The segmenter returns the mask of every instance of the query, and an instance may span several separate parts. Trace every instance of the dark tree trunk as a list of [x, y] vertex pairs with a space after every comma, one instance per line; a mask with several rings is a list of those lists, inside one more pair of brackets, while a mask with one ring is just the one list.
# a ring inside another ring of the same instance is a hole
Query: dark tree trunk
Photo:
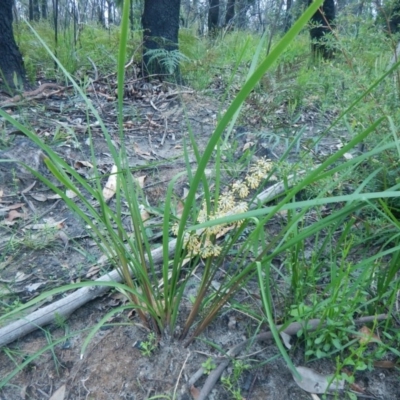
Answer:
[[111, 0], [107, 0], [108, 16], [108, 23], [110, 24], [114, 22], [113, 17], [113, 12], [112, 7], [113, 9], [113, 4]]
[[[58, 52], [58, 11], [59, 9], [58, 4], [58, 0], [53, 0], [53, 11], [54, 31], [54, 53], [57, 58]], [[55, 61], [54, 64], [54, 68], [56, 72], [58, 68], [58, 66], [56, 62]]]
[[98, 22], [101, 26], [105, 27], [105, 17], [104, 10], [105, 12], [104, 4], [104, 0], [100, 0], [98, 6]]
[[[38, 21], [40, 20], [40, 13], [39, 0], [34, 0], [29, 4], [32, 4], [32, 14], [33, 20]], [[30, 14], [31, 16], [31, 13]]]
[[29, 16], [29, 21], [33, 21], [33, 0], [29, 0], [28, 8]]
[[208, 32], [211, 36], [215, 35], [218, 29], [219, 17], [219, 0], [209, 0], [208, 21]]
[[47, 0], [42, 0], [41, 7], [41, 13], [42, 19], [48, 19], [48, 9]]
[[400, 32], [400, 0], [397, 0], [392, 6], [390, 10], [389, 11], [389, 33], [391, 34], [395, 34], [399, 32]]
[[248, 0], [237, 0], [237, 25], [238, 29], [245, 29], [247, 25], [247, 12], [249, 8], [250, 4], [249, 6]]
[[234, 17], [235, 17], [235, 0], [228, 0], [227, 5], [225, 19], [225, 26], [227, 26], [232, 25]]
[[187, 28], [189, 27], [189, 23], [192, 22], [193, 15], [194, 5], [192, 5], [192, 1], [190, 0], [184, 0], [183, 3], [183, 12], [184, 16], [183, 17], [183, 22], [181, 17], [181, 26]]
[[286, 9], [285, 14], [284, 31], [286, 32], [291, 28], [292, 24], [292, 15], [291, 10], [293, 3], [293, 1], [291, 0], [286, 0]]
[[25, 77], [25, 73], [22, 56], [14, 39], [12, 27], [12, 23], [13, 19], [12, 14], [13, 0], [1, 0], [0, 3], [0, 78], [2, 81], [2, 85], [11, 92], [18, 86], [23, 87], [26, 82]]
[[[310, 29], [311, 43], [311, 47], [314, 58], [321, 56], [325, 59], [329, 59], [333, 57], [333, 51], [326, 44], [324, 36], [331, 31], [334, 26], [335, 12], [335, 7], [334, 0], [324, 0], [322, 7], [315, 13], [311, 19], [311, 23], [312, 23], [314, 27]], [[309, 0], [308, 4], [312, 4], [312, 0]]]
[[[162, 50], [169, 52], [178, 51], [179, 14], [180, 16], [180, 0], [145, 0], [144, 7], [144, 11], [142, 16], [143, 36], [143, 57], [144, 65], [149, 74], [155, 74], [160, 76], [165, 75], [170, 75], [171, 71], [166, 64], [166, 58], [162, 54]], [[174, 77], [180, 82], [179, 65], [174, 69]], [[155, 57], [153, 52], [149, 54], [148, 52], [154, 50], [160, 50], [160, 57]]]

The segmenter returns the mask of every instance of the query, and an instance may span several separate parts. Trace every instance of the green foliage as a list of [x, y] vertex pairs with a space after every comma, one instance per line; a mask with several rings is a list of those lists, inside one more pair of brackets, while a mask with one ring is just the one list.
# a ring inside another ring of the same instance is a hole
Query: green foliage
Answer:
[[160, 48], [161, 49], [151, 49], [146, 51], [145, 55], [149, 57], [149, 63], [156, 62], [160, 64], [165, 68], [168, 73], [172, 75], [177, 69], [181, 63], [190, 61], [188, 57], [187, 57], [182, 53], [178, 50], [168, 50]]
[[[61, 30], [58, 35], [58, 44], [55, 46], [54, 32], [53, 28], [46, 20], [34, 24], [35, 29], [42, 39], [55, 54], [60, 62], [69, 73], [74, 74], [78, 73], [81, 78], [88, 74], [94, 76], [93, 66], [89, 59], [93, 61], [97, 69], [106, 74], [114, 72], [118, 54], [118, 45], [120, 41], [120, 30], [115, 26], [111, 26], [109, 30], [95, 24], [79, 25], [79, 32], [74, 32], [73, 25]], [[24, 62], [29, 80], [33, 81], [39, 77], [44, 76], [48, 79], [64, 79], [63, 73], [56, 68], [53, 59], [33, 34], [27, 25], [20, 22], [15, 28], [15, 36], [21, 51], [24, 56]], [[127, 48], [127, 61], [133, 56], [139, 57], [139, 53], [135, 53], [141, 42], [141, 37], [138, 32], [133, 32]]]
[[150, 332], [147, 336], [147, 340], [140, 343], [140, 350], [143, 355], [149, 357], [156, 350], [157, 346], [157, 340], [156, 336], [154, 332]]
[[238, 400], [242, 400], [243, 396], [241, 394], [240, 384], [240, 380], [242, 377], [243, 372], [249, 369], [250, 365], [241, 360], [233, 360], [233, 365], [232, 374], [227, 374], [221, 377], [221, 381], [225, 389], [229, 392], [233, 399]]
[[206, 361], [201, 364], [201, 365], [203, 369], [205, 374], [209, 375], [216, 367], [216, 365], [212, 358], [208, 357]]

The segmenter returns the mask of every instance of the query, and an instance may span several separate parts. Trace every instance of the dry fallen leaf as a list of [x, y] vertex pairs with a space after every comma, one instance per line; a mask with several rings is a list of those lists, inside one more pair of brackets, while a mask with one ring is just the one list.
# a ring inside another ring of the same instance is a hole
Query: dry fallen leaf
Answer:
[[27, 193], [36, 185], [36, 181], [35, 181], [28, 186], [28, 187], [21, 191], [22, 194], [26, 194]]
[[248, 149], [249, 149], [256, 143], [249, 141], [251, 142], [246, 142], [243, 147], [242, 150], [244, 152]]
[[396, 363], [392, 361], [388, 360], [382, 360], [380, 361], [374, 361], [374, 367], [380, 368], [391, 369], [389, 368], [394, 368], [396, 365]]
[[6, 207], [6, 209], [10, 210], [14, 210], [20, 208], [24, 206], [24, 203], [17, 203]]
[[77, 195], [77, 193], [71, 190], [67, 189], [65, 193], [66, 193], [66, 196], [70, 199], [75, 198]]
[[351, 385], [350, 383], [350, 389], [358, 393], [365, 393], [365, 389], [356, 383], [352, 383]]
[[25, 273], [21, 272], [17, 272], [14, 279], [15, 282], [21, 282], [29, 278], [32, 274], [26, 275]]
[[230, 330], [236, 330], [237, 328], [237, 321], [235, 316], [231, 316], [229, 317], [228, 328]]
[[140, 188], [144, 188], [144, 182], [147, 176], [148, 175], [145, 175], [135, 178], [139, 184]]
[[358, 332], [360, 333], [360, 337], [359, 341], [361, 345], [379, 342], [381, 342], [380, 338], [371, 331], [367, 326], [363, 326]]
[[106, 201], [110, 200], [114, 195], [116, 191], [117, 185], [117, 175], [118, 169], [116, 165], [113, 165], [112, 169], [111, 170], [110, 175], [106, 184], [104, 188], [103, 189], [103, 196]]
[[11, 210], [9, 213], [8, 218], [7, 216], [7, 221], [11, 222], [15, 219], [19, 218], [24, 219], [28, 216], [25, 215], [27, 214], [21, 213], [15, 210]]
[[25, 285], [25, 289], [29, 292], [31, 293], [34, 292], [40, 287], [44, 285], [44, 282], [39, 282], [37, 283], [30, 284], [26, 286]]
[[[29, 195], [35, 200], [41, 202], [47, 201], [49, 197], [42, 193], [34, 193]], [[59, 195], [55, 195], [59, 198], [61, 197]]]
[[1, 270], [5, 268], [13, 261], [13, 257], [11, 256], [9, 256], [5, 261], [1, 262], [0, 263], [0, 270]]
[[61, 229], [64, 227], [64, 223], [66, 220], [66, 218], [59, 221], [55, 221], [51, 218], [50, 218], [43, 220], [46, 222], [42, 224], [31, 224], [26, 226], [25, 229], [39, 230], [43, 230], [53, 228]]
[[184, 186], [183, 191], [182, 200], [186, 199], [187, 195], [188, 197], [189, 192], [189, 188], [185, 187]]
[[290, 342], [292, 337], [288, 334], [284, 332], [280, 332], [280, 335], [284, 344], [287, 349], [291, 349], [292, 346]]
[[138, 156], [140, 156], [146, 160], [155, 160], [155, 159], [149, 152], [145, 151], [143, 151], [137, 143], [134, 143], [133, 145], [135, 152]]
[[182, 201], [178, 200], [176, 208], [176, 215], [177, 217], [181, 217], [184, 207], [184, 203]]
[[322, 375], [311, 369], [306, 367], [298, 366], [296, 369], [302, 379], [300, 381], [294, 374], [293, 377], [298, 386], [304, 390], [310, 393], [322, 394], [327, 392], [329, 393], [344, 389], [344, 380], [333, 379], [333, 375]]
[[344, 153], [343, 156], [346, 160], [349, 160], [353, 158], [353, 155], [350, 153]]
[[69, 243], [69, 239], [66, 233], [61, 230], [60, 231], [59, 230], [55, 236], [55, 237], [59, 239], [64, 243], [64, 246], [65, 250], [67, 248]]
[[96, 275], [100, 272], [100, 267], [96, 265], [92, 266], [89, 270], [86, 275], [86, 278], [90, 278]]
[[66, 389], [66, 385], [62, 385], [59, 389], [56, 390], [50, 398], [49, 400], [64, 400]]
[[[74, 191], [67, 189], [65, 193], [67, 197], [67, 198], [71, 199], [76, 197], [77, 195], [78, 194]], [[46, 200], [62, 199], [60, 198], [62, 197], [58, 194], [52, 194], [48, 196], [47, 195]], [[34, 198], [37, 200], [38, 200], [35, 196]]]
[[91, 168], [93, 168], [93, 166], [90, 162], [86, 161], [82, 161], [78, 160], [74, 163], [74, 168], [77, 169], [84, 167]]
[[193, 385], [190, 388], [190, 392], [193, 399], [195, 400], [199, 397], [200, 393], [200, 390], [198, 389]]

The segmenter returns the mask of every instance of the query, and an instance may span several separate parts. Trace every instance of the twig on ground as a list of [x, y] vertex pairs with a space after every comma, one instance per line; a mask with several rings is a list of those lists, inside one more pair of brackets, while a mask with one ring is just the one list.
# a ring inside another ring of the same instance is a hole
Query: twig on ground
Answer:
[[167, 136], [168, 124], [167, 118], [164, 118], [165, 124], [165, 126], [163, 136], [160, 143], [160, 146], [164, 146], [164, 143]]
[[98, 70], [95, 64], [91, 58], [89, 57], [87, 57], [89, 61], [92, 65], [94, 71], [95, 77], [94, 76], [94, 81], [97, 81], [99, 78]]
[[191, 352], [189, 351], [185, 360], [183, 364], [178, 377], [177, 380], [174, 390], [172, 398], [175, 399], [176, 394], [181, 377], [186, 364], [191, 354]]
[[[68, 318], [73, 311], [85, 304], [89, 301], [106, 293], [112, 288], [108, 286], [91, 286], [93, 287], [84, 287], [49, 305], [37, 310], [30, 314], [18, 320], [13, 322], [6, 326], [0, 328], [0, 348], [29, 333], [37, 329], [38, 327], [46, 325], [54, 321], [56, 317]], [[122, 277], [118, 270], [114, 269], [92, 283], [98, 282], [122, 282]], [[161, 262], [163, 257], [163, 249], [161, 247], [152, 251], [153, 262], [156, 264]], [[172, 254], [175, 250], [176, 240], [172, 240], [169, 244], [168, 254]], [[108, 256], [102, 255], [97, 262], [99, 264], [108, 262]]]
[[28, 91], [21, 94], [19, 94], [5, 101], [0, 103], [0, 107], [6, 108], [5, 107], [15, 106], [17, 102], [18, 102], [24, 99], [29, 99], [36, 98], [36, 96], [40, 95], [44, 90], [49, 89], [57, 89], [58, 92], [60, 89], [64, 89], [59, 85], [54, 83], [45, 83], [41, 85], [36, 89], [32, 91]]
[[58, 200], [42, 213], [39, 215], [34, 216], [34, 217], [29, 219], [26, 223], [19, 227], [20, 230], [31, 224], [34, 220], [39, 220], [49, 213], [52, 210], [58, 205], [61, 200], [62, 199], [58, 199]]

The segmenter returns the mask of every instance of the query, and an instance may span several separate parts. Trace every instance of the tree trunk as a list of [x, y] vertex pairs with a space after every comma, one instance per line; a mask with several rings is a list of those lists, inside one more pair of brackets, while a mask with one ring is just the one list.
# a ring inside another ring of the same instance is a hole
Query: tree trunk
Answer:
[[218, 29], [219, 19], [219, 0], [209, 0], [208, 22], [208, 32], [210, 36], [214, 36], [216, 33]]
[[183, 28], [188, 28], [189, 26], [189, 21], [191, 20], [192, 14], [192, 4], [191, 0], [183, 0], [182, 9], [183, 7], [183, 17], [181, 17], [181, 26], [185, 27]]
[[29, 20], [30, 21], [34, 20], [33, 19], [33, 0], [29, 0], [28, 6]]
[[[58, 13], [59, 9], [58, 4], [58, 0], [53, 0], [53, 12], [54, 32], [54, 53], [57, 58], [58, 52]], [[58, 70], [58, 66], [56, 62], [54, 62], [54, 70], [56, 71]]]
[[40, 13], [39, 0], [33, 0], [31, 4], [32, 4], [32, 14], [33, 20], [38, 21], [40, 20]]
[[42, 0], [41, 7], [41, 13], [42, 19], [46, 19], [47, 21], [48, 17], [48, 9], [47, 0]]
[[[325, 59], [329, 59], [333, 57], [333, 53], [331, 48], [327, 47], [324, 36], [331, 31], [334, 26], [333, 24], [335, 17], [335, 7], [334, 0], [324, 0], [322, 7], [315, 13], [311, 19], [311, 23], [312, 23], [314, 27], [310, 29], [311, 45], [312, 52], [314, 57], [317, 58], [321, 56]], [[312, 4], [312, 0], [309, 0], [308, 4]]]
[[106, 0], [107, 4], [108, 23], [109, 25], [113, 23], [113, 14], [112, 10], [113, 4], [111, 0]]
[[14, 39], [12, 27], [12, 23], [13, 19], [12, 14], [13, 0], [1, 0], [0, 3], [0, 77], [2, 80], [2, 85], [11, 93], [18, 87], [23, 87], [26, 82], [25, 77], [25, 71], [21, 54]]
[[245, 29], [247, 25], [247, 12], [249, 8], [250, 4], [249, 5], [248, 0], [237, 0], [237, 28], [240, 29]]
[[235, 17], [235, 0], [228, 0], [227, 5], [225, 19], [225, 25], [226, 27], [230, 25], [232, 25], [234, 17]]
[[98, 13], [98, 22], [101, 26], [105, 27], [105, 12], [104, 14], [105, 9], [104, 4], [104, 0], [100, 0], [97, 7]]
[[[143, 57], [144, 65], [149, 74], [155, 74], [159, 76], [171, 74], [180, 82], [179, 65], [179, 59], [168, 53], [178, 51], [178, 45], [179, 20], [180, 8], [180, 0], [145, 0], [142, 18], [143, 34]], [[153, 50], [160, 50], [159, 55]], [[175, 69], [170, 67], [175, 65]]]
[[400, 32], [400, 0], [396, 0], [393, 4], [389, 10], [389, 22], [388, 26], [389, 34], [395, 34], [399, 32]]
[[293, 3], [293, 1], [291, 0], [286, 0], [285, 20], [284, 25], [284, 32], [286, 32], [291, 28], [292, 24], [292, 15], [291, 10]]

